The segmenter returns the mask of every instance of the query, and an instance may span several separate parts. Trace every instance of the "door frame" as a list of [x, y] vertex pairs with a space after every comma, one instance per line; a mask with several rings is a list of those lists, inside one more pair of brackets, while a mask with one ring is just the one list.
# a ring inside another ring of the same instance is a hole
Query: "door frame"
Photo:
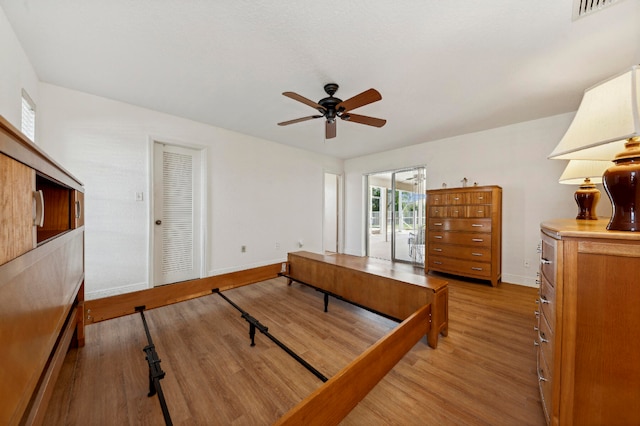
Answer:
[[325, 215], [327, 214], [326, 207], [327, 198], [326, 189], [326, 175], [330, 174], [335, 176], [336, 180], [336, 242], [335, 253], [343, 253], [343, 242], [344, 224], [343, 207], [344, 203], [343, 196], [344, 191], [343, 188], [343, 174], [329, 170], [324, 170], [323, 175], [323, 214], [322, 237], [322, 244], [323, 252], [327, 252], [327, 247], [324, 246], [325, 240], [324, 236], [326, 231], [325, 227], [326, 225], [326, 220]]
[[[363, 175], [364, 179], [364, 209], [364, 233], [363, 231], [364, 240], [365, 256], [371, 256], [370, 233], [371, 214], [370, 205], [370, 195], [371, 177], [377, 175], [388, 175], [390, 185], [387, 189], [391, 191], [391, 200], [386, 199], [386, 203], [394, 204], [396, 187], [395, 174], [420, 169], [425, 171], [425, 184], [424, 189], [426, 192], [426, 165], [420, 164], [421, 165], [410, 166], [394, 169], [370, 172]], [[389, 243], [390, 251], [388, 254], [391, 262], [415, 264], [414, 262], [396, 258], [395, 249], [396, 242], [395, 233], [395, 221], [397, 213], [393, 207], [388, 218], [386, 216], [386, 220], [391, 222], [391, 230], [385, 230], [392, 233]]]
[[154, 171], [155, 145], [156, 143], [199, 151], [200, 163], [200, 173], [199, 190], [195, 193], [200, 199], [199, 219], [198, 224], [200, 231], [199, 239], [196, 243], [199, 247], [199, 269], [198, 274], [201, 279], [207, 276], [207, 264], [208, 230], [207, 226], [208, 208], [208, 191], [207, 187], [208, 177], [208, 147], [183, 141], [161, 136], [148, 136], [148, 179], [147, 192], [148, 196], [146, 202], [148, 217], [148, 244], [147, 248], [148, 268], [148, 288], [155, 288], [155, 266], [154, 247], [155, 243], [154, 230], [155, 225], [154, 210], [154, 186], [155, 178]]

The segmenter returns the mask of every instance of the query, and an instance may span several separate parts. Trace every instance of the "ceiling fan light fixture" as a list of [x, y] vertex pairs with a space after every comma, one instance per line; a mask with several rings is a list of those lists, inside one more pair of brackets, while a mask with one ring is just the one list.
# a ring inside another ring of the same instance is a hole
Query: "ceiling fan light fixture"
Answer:
[[336, 118], [338, 117], [346, 121], [378, 127], [384, 126], [386, 120], [360, 115], [351, 115], [346, 112], [383, 99], [377, 90], [372, 88], [344, 101], [333, 96], [340, 87], [334, 83], [329, 83], [324, 86], [324, 90], [329, 96], [318, 101], [317, 103], [293, 92], [283, 92], [283, 95], [312, 107], [319, 111], [322, 115], [301, 118], [278, 123], [279, 126], [284, 126], [315, 118], [323, 117], [326, 119], [325, 132], [326, 139], [334, 138], [336, 135]]

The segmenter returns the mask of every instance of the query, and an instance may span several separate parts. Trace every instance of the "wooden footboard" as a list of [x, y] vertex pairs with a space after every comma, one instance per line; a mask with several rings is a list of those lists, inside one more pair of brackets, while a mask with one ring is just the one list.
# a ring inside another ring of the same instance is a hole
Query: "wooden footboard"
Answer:
[[395, 329], [377, 342], [282, 417], [275, 425], [336, 425], [349, 413], [426, 333], [431, 313], [431, 305], [425, 305], [406, 319]]

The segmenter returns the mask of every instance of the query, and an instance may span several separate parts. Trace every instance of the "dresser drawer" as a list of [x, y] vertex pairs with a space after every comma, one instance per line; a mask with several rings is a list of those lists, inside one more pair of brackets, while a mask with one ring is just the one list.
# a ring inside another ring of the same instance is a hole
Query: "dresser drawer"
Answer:
[[448, 207], [446, 206], [436, 205], [438, 206], [430, 206], [429, 209], [428, 213], [430, 218], [443, 218], [447, 217], [448, 211]]
[[485, 205], [470, 205], [465, 207], [465, 217], [470, 218], [486, 218], [490, 217], [491, 211], [491, 206]]
[[550, 285], [555, 287], [557, 270], [557, 240], [550, 237], [545, 234], [542, 234], [541, 249], [541, 256], [540, 260], [541, 264], [540, 268], [541, 270], [541, 275], [546, 278]]
[[459, 231], [482, 232], [490, 233], [492, 228], [491, 219], [485, 218], [471, 219], [473, 218], [466, 219], [438, 218], [433, 220], [429, 220], [429, 230], [438, 231], [438, 230], [447, 231]]
[[468, 197], [466, 196], [469, 194], [463, 193], [452, 193], [448, 194], [448, 204], [455, 205], [460, 205], [467, 204]]
[[472, 204], [491, 204], [492, 199], [491, 195], [492, 195], [491, 191], [483, 191], [481, 192], [473, 192], [468, 194], [469, 196], [469, 203]]
[[484, 278], [491, 276], [491, 264], [489, 263], [468, 261], [459, 259], [436, 256], [428, 256], [428, 263], [427, 267], [430, 269], [468, 276]]
[[538, 343], [538, 348], [547, 364], [546, 366], [547, 376], [552, 378], [554, 375], [553, 369], [554, 349], [554, 333], [551, 325], [548, 321], [543, 312], [539, 317], [536, 333], [536, 340]]
[[486, 205], [471, 205], [449, 206], [429, 206], [429, 218], [490, 218], [491, 207]]
[[451, 194], [445, 193], [436, 193], [434, 194], [427, 194], [427, 202], [429, 206], [436, 205], [446, 205], [450, 203], [448, 203], [449, 195]]
[[549, 376], [547, 371], [548, 369], [546, 361], [542, 356], [542, 352], [538, 349], [537, 356], [537, 373], [542, 405], [547, 423], [549, 425], [552, 411], [552, 392], [553, 384], [551, 376]]
[[476, 247], [491, 247], [491, 237], [485, 233], [459, 232], [430, 232], [428, 236], [430, 241], [428, 242], [460, 245], [466, 245]]
[[544, 276], [542, 276], [540, 285], [538, 302], [540, 306], [540, 312], [545, 316], [551, 326], [555, 327], [556, 315], [556, 295], [555, 290], [546, 279]]
[[429, 251], [430, 255], [439, 256], [450, 257], [465, 260], [487, 262], [491, 261], [491, 249], [484, 247], [475, 247], [451, 245], [436, 243], [429, 243]]

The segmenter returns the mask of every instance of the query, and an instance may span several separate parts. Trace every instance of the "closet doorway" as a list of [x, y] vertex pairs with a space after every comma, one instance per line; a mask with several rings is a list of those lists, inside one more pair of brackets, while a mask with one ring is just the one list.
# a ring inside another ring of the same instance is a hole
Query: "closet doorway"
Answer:
[[323, 218], [323, 246], [324, 252], [329, 254], [334, 253], [339, 253], [340, 249], [341, 201], [341, 188], [342, 176], [331, 172], [324, 172], [324, 198], [323, 207], [324, 211]]
[[152, 212], [153, 242], [153, 282], [155, 286], [193, 279], [201, 278], [202, 252], [202, 198], [202, 154], [201, 150], [157, 142], [153, 143], [153, 208]]
[[367, 175], [367, 238], [367, 256], [398, 262], [410, 263], [419, 266], [424, 266], [425, 204], [425, 166], [371, 174]]

